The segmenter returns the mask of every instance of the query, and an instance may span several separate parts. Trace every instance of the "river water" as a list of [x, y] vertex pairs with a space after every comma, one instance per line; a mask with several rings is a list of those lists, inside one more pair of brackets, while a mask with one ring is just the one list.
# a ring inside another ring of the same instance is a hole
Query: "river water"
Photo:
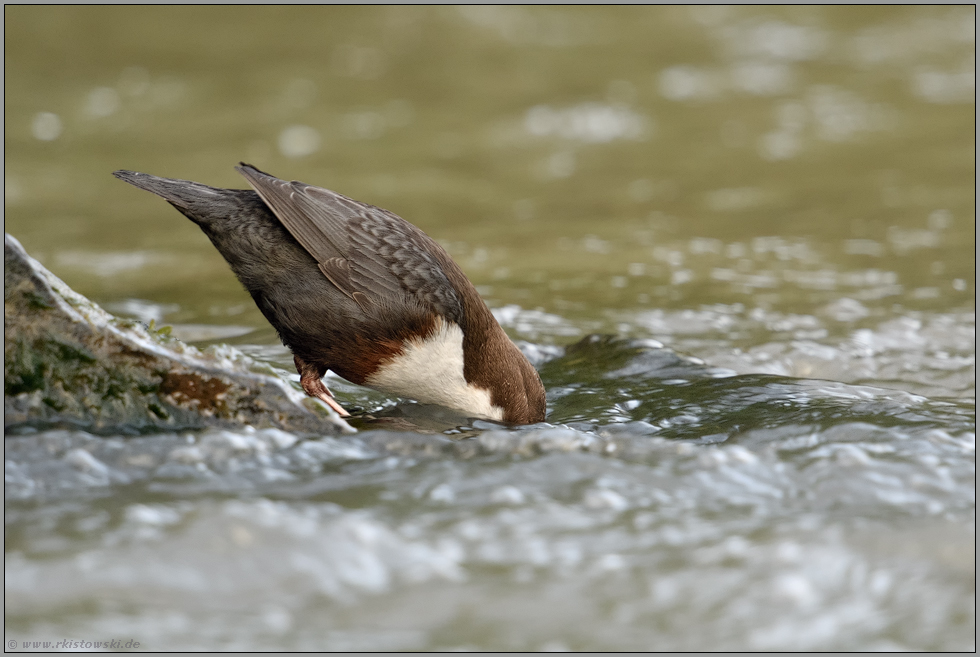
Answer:
[[5, 438], [5, 637], [8, 642], [138, 640], [142, 649], [488, 650], [975, 650], [975, 9], [971, 7], [644, 8], [396, 7], [355, 8], [27, 7], [5, 8], [5, 229], [66, 283], [116, 314], [172, 325], [176, 336], [200, 347], [223, 342], [286, 372], [292, 360], [202, 233], [165, 203], [110, 177], [119, 168], [244, 188], [232, 167], [241, 160], [390, 209], [440, 240], [468, 273], [502, 324], [540, 370], [550, 398], [548, 423], [516, 429], [456, 417], [329, 379], [341, 402], [362, 414], [351, 437], [297, 436], [274, 430], [182, 432], [132, 438], [50, 430]]

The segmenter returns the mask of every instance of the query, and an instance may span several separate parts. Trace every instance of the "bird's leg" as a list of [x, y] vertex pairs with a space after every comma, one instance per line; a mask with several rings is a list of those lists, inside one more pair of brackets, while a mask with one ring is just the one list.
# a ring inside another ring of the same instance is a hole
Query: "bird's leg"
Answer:
[[350, 415], [333, 397], [333, 395], [321, 380], [326, 372], [326, 368], [307, 363], [294, 354], [294, 363], [301, 378], [301, 386], [308, 395], [320, 399], [342, 417], [349, 417]]

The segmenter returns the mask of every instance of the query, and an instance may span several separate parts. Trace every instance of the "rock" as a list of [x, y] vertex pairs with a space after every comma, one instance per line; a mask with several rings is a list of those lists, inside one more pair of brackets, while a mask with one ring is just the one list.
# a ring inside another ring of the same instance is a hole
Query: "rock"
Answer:
[[294, 388], [283, 378], [251, 370], [259, 366], [246, 356], [227, 346], [213, 347], [204, 352], [144, 327], [140, 322], [116, 318], [74, 291], [28, 255], [16, 239], [5, 233], [4, 410], [5, 434], [55, 427], [73, 427], [101, 433], [137, 434], [163, 430], [250, 426], [273, 427], [292, 432], [330, 434], [355, 431], [331, 410]]

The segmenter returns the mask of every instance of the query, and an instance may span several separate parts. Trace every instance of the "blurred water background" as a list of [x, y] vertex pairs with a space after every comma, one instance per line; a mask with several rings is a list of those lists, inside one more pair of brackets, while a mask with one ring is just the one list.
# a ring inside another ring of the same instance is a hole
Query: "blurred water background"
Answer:
[[[430, 433], [382, 431], [367, 421], [353, 438], [317, 438], [273, 431], [180, 433], [130, 438], [51, 430], [5, 439], [5, 635], [13, 640], [132, 638], [151, 649], [486, 650], [975, 650], [975, 7], [45, 7], [7, 6], [5, 16], [5, 229], [67, 284], [117, 314], [174, 326], [174, 335], [200, 346], [222, 341], [285, 370], [292, 359], [202, 232], [167, 204], [111, 178], [121, 168], [242, 189], [233, 166], [243, 159], [277, 176], [326, 187], [401, 215], [447, 246], [507, 329], [540, 369], [549, 393], [549, 424], [511, 431], [485, 423], [450, 423]], [[333, 380], [340, 401], [376, 414], [413, 415], [413, 406]]]

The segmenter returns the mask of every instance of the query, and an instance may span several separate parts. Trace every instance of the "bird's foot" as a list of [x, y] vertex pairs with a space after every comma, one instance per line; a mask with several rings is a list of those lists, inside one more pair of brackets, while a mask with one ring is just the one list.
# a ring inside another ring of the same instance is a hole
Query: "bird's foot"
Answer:
[[333, 397], [329, 390], [323, 385], [324, 394], [313, 395], [323, 401], [339, 415], [342, 417], [349, 417], [350, 413], [345, 410]]
[[341, 417], [349, 417], [350, 413], [345, 410], [334, 398], [333, 395], [323, 383], [321, 379], [327, 369], [319, 369], [315, 366], [308, 364], [294, 356], [294, 361], [301, 378], [301, 385], [305, 392], [310, 396], [319, 399], [325, 403]]

